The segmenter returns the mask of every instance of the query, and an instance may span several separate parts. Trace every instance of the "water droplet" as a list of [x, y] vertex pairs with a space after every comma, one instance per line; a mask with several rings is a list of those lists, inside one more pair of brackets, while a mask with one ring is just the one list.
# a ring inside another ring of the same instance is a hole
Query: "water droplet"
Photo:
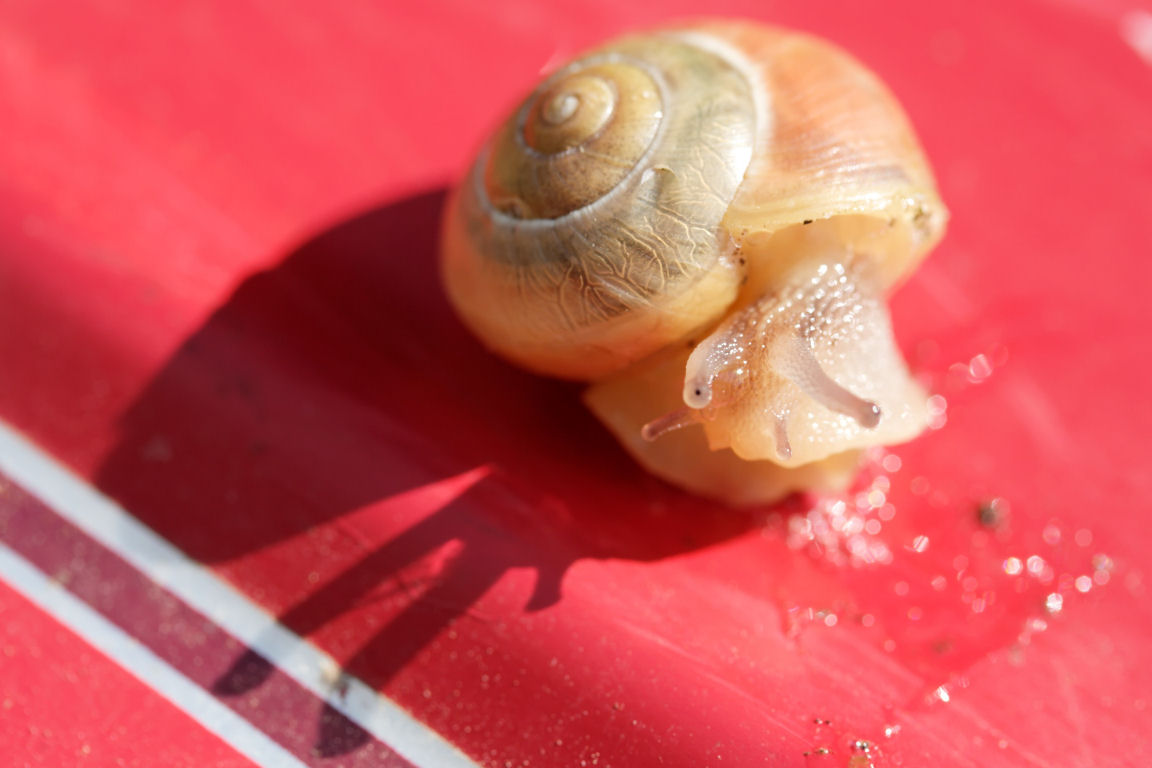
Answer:
[[1013, 556], [1005, 559], [1002, 566], [1005, 573], [1009, 575], [1019, 575], [1023, 570], [1023, 562], [1018, 558]]
[[1085, 575], [1080, 575], [1075, 580], [1075, 587], [1078, 592], [1087, 593], [1091, 589], [1093, 582], [1092, 577]]
[[927, 405], [929, 416], [928, 427], [935, 430], [941, 428], [947, 423], [947, 401], [942, 395], [934, 395], [928, 399]]
[[973, 383], [980, 383], [989, 377], [992, 372], [992, 367], [991, 362], [985, 354], [978, 354], [970, 360], [968, 367], [968, 379]]
[[1045, 608], [1048, 613], [1053, 615], [1059, 613], [1063, 607], [1063, 596], [1054, 592], [1047, 595], [1045, 599]]

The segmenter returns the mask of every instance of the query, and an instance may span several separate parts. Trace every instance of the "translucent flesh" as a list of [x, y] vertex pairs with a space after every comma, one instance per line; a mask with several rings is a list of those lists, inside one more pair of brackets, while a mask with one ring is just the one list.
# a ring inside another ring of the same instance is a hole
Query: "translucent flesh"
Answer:
[[732, 312], [697, 344], [690, 342], [644, 361], [588, 390], [585, 400], [648, 470], [690, 490], [734, 503], [767, 502], [799, 489], [834, 489], [850, 482], [857, 451], [871, 445], [896, 443], [915, 437], [927, 423], [926, 394], [912, 379], [894, 340], [883, 294], [871, 265], [876, 256], [849, 250], [843, 243], [891, 247], [883, 221], [859, 221], [848, 218], [792, 227], [777, 236], [745, 244], [742, 253], [749, 265], [748, 279]]
[[796, 265], [778, 287], [740, 308], [694, 349], [686, 363], [683, 396], [685, 403], [699, 410], [704, 432], [712, 448], [729, 448], [745, 459], [770, 459], [789, 466], [798, 466], [849, 449], [903, 441], [920, 432], [926, 421], [926, 396], [910, 376], [894, 341], [885, 305], [867, 279], [866, 268], [849, 254], [820, 254]]
[[678, 386], [666, 386], [682, 378], [689, 349], [685, 348], [677, 354], [658, 356], [626, 375], [592, 385], [585, 393], [585, 403], [604, 422], [639, 463], [654, 474], [673, 484], [698, 494], [736, 505], [767, 503], [797, 491], [836, 491], [850, 483], [855, 473], [858, 459], [856, 451], [849, 451], [793, 469], [769, 460], [744, 460], [728, 449], [712, 450], [702, 429], [694, 424], [662, 434], [657, 440], [646, 440], [640, 433], [651, 417], [684, 409]]

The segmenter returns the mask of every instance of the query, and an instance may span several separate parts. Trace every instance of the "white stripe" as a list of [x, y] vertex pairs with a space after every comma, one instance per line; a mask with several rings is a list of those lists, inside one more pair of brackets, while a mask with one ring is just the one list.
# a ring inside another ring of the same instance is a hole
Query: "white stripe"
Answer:
[[156, 655], [150, 650], [54, 581], [4, 544], [0, 542], [0, 579], [71, 630], [257, 765], [268, 767], [305, 768], [304, 764], [279, 745]]
[[244, 643], [414, 765], [429, 768], [477, 768], [475, 764], [433, 730], [416, 719], [397, 704], [352, 676], [341, 677], [339, 693], [333, 688], [333, 671], [341, 668], [333, 658], [277, 622], [268, 612], [194, 561], [4, 423], [0, 421], [0, 470], [65, 518]]

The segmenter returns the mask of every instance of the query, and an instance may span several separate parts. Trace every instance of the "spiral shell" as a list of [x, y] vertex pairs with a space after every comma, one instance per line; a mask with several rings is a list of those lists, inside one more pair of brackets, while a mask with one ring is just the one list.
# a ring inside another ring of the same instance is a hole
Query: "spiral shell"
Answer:
[[[731, 498], [742, 494], [680, 479], [682, 452], [730, 451], [746, 461], [796, 467], [872, 443], [906, 439], [923, 427], [922, 399], [892, 342], [882, 295], [901, 281], [941, 237], [947, 214], [937, 195], [929, 167], [899, 106], [879, 80], [841, 50], [812, 37], [749, 23], [714, 22], [626, 37], [585, 54], [545, 79], [499, 129], [451, 200], [445, 221], [442, 269], [448, 294], [468, 325], [493, 351], [540, 373], [598, 382], [587, 395], [591, 405], [637, 456], [657, 473], [700, 491]], [[704, 423], [690, 447], [646, 447], [641, 439], [692, 423]], [[652, 458], [673, 450], [676, 461]]]

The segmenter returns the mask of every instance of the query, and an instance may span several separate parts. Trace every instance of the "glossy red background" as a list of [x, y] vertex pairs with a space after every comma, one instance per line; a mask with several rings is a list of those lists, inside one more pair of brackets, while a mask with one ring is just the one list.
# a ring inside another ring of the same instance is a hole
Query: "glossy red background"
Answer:
[[[895, 554], [888, 565], [835, 564], [829, 551], [789, 545], [789, 520], [816, 500], [737, 512], [686, 496], [639, 472], [579, 405], [577, 388], [526, 376], [485, 355], [449, 312], [435, 277], [436, 226], [444, 192], [492, 124], [543, 70], [611, 33], [701, 12], [695, 4], [536, 3], [144, 4], [46, 4], [27, 1], [0, 5], [0, 415], [125, 505], [133, 514], [212, 568], [485, 764], [849, 766], [853, 739], [872, 740], [875, 765], [1144, 765], [1152, 760], [1148, 500], [1152, 492], [1148, 350], [1152, 163], [1152, 70], [1124, 38], [1144, 10], [1122, 3], [740, 3], [709, 4], [708, 13], [753, 17], [826, 35], [879, 71], [905, 105], [934, 163], [954, 221], [943, 245], [892, 304], [897, 333], [913, 367], [949, 404], [945, 426], [894, 452], [903, 466], [885, 476], [893, 514], [876, 538]], [[1051, 567], [1050, 579], [1004, 574], [1004, 558], [1037, 556]], [[1010, 519], [995, 531], [979, 526], [977, 504], [1003, 498]], [[1108, 571], [1081, 595], [1072, 579]], [[1058, 615], [1043, 610], [1050, 593], [1065, 597]]]
[[[27, 766], [64, 766], [81, 764], [142, 766], [158, 764], [191, 768], [207, 764], [224, 768], [244, 768], [252, 765], [143, 684], [44, 615], [8, 587], [0, 585], [0, 613], [3, 617], [0, 642], [5, 660], [0, 685], [0, 701], [4, 702], [4, 717], [0, 719], [0, 739], [4, 745], [5, 759]], [[157, 736], [140, 738], [149, 732]]]

